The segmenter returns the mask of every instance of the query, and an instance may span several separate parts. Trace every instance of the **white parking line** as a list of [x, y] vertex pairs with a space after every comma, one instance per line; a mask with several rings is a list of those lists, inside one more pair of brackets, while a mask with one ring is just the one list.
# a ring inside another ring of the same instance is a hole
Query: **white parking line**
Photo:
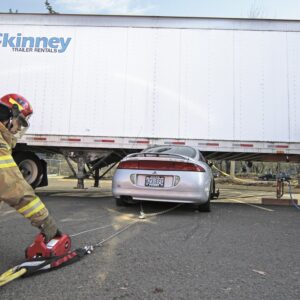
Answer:
[[259, 206], [252, 204], [239, 200], [234, 199], [230, 199], [230, 200], [238, 202], [244, 204], [257, 208], [263, 210], [271, 212], [275, 211], [274, 210]]

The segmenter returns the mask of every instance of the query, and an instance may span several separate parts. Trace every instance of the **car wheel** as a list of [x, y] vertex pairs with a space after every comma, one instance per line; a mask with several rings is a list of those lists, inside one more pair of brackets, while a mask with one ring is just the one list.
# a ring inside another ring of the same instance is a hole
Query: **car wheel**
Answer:
[[119, 206], [129, 206], [136, 203], [137, 202], [131, 199], [133, 198], [125, 196], [121, 196], [120, 198], [116, 198], [116, 205]]
[[215, 192], [215, 182], [213, 178], [212, 183], [212, 189], [210, 191], [210, 198], [213, 199]]
[[122, 207], [123, 206], [128, 206], [128, 203], [123, 200], [124, 199], [119, 198], [114, 200], [116, 200], [116, 206]]
[[210, 199], [218, 199], [219, 197], [219, 193], [220, 195], [219, 188], [216, 192], [215, 181], [213, 178], [212, 185], [212, 190], [210, 192]]
[[207, 202], [203, 204], [198, 205], [198, 211], [203, 212], [209, 212], [211, 211], [210, 198], [209, 198]]

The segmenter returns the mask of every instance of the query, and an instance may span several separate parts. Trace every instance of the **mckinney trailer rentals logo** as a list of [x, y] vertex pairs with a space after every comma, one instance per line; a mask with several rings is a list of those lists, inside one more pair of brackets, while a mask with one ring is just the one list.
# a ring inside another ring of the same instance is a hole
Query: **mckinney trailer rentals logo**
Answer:
[[62, 53], [66, 51], [70, 43], [72, 38], [68, 37], [69, 38], [57, 37], [47, 37], [43, 36], [41, 37], [27, 36], [22, 36], [21, 32], [16, 35], [12, 35], [8, 33], [0, 33], [0, 47], [5, 48], [11, 48], [13, 52], [28, 52], [51, 53]]

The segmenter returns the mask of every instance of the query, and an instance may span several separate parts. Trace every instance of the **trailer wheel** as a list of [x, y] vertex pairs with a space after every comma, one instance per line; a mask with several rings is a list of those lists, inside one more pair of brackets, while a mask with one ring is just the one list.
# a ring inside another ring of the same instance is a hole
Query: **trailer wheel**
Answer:
[[31, 152], [26, 151], [24, 152], [17, 152], [13, 154], [13, 157], [19, 168], [25, 180], [34, 188], [38, 187], [42, 180], [43, 176], [43, 168], [42, 164], [40, 160], [35, 154]]

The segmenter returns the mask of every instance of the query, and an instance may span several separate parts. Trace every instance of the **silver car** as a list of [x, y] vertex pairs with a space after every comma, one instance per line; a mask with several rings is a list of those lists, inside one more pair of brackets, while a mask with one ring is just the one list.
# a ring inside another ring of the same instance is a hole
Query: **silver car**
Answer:
[[214, 178], [210, 166], [208, 165], [200, 151], [196, 148], [187, 146], [155, 146], [142, 151], [142, 152], [128, 155], [120, 162], [113, 177], [112, 186], [112, 191], [118, 206], [123, 206], [136, 200], [149, 201], [177, 202], [182, 203], [192, 203], [197, 204], [199, 210], [204, 211], [210, 211], [210, 200], [214, 193]]

